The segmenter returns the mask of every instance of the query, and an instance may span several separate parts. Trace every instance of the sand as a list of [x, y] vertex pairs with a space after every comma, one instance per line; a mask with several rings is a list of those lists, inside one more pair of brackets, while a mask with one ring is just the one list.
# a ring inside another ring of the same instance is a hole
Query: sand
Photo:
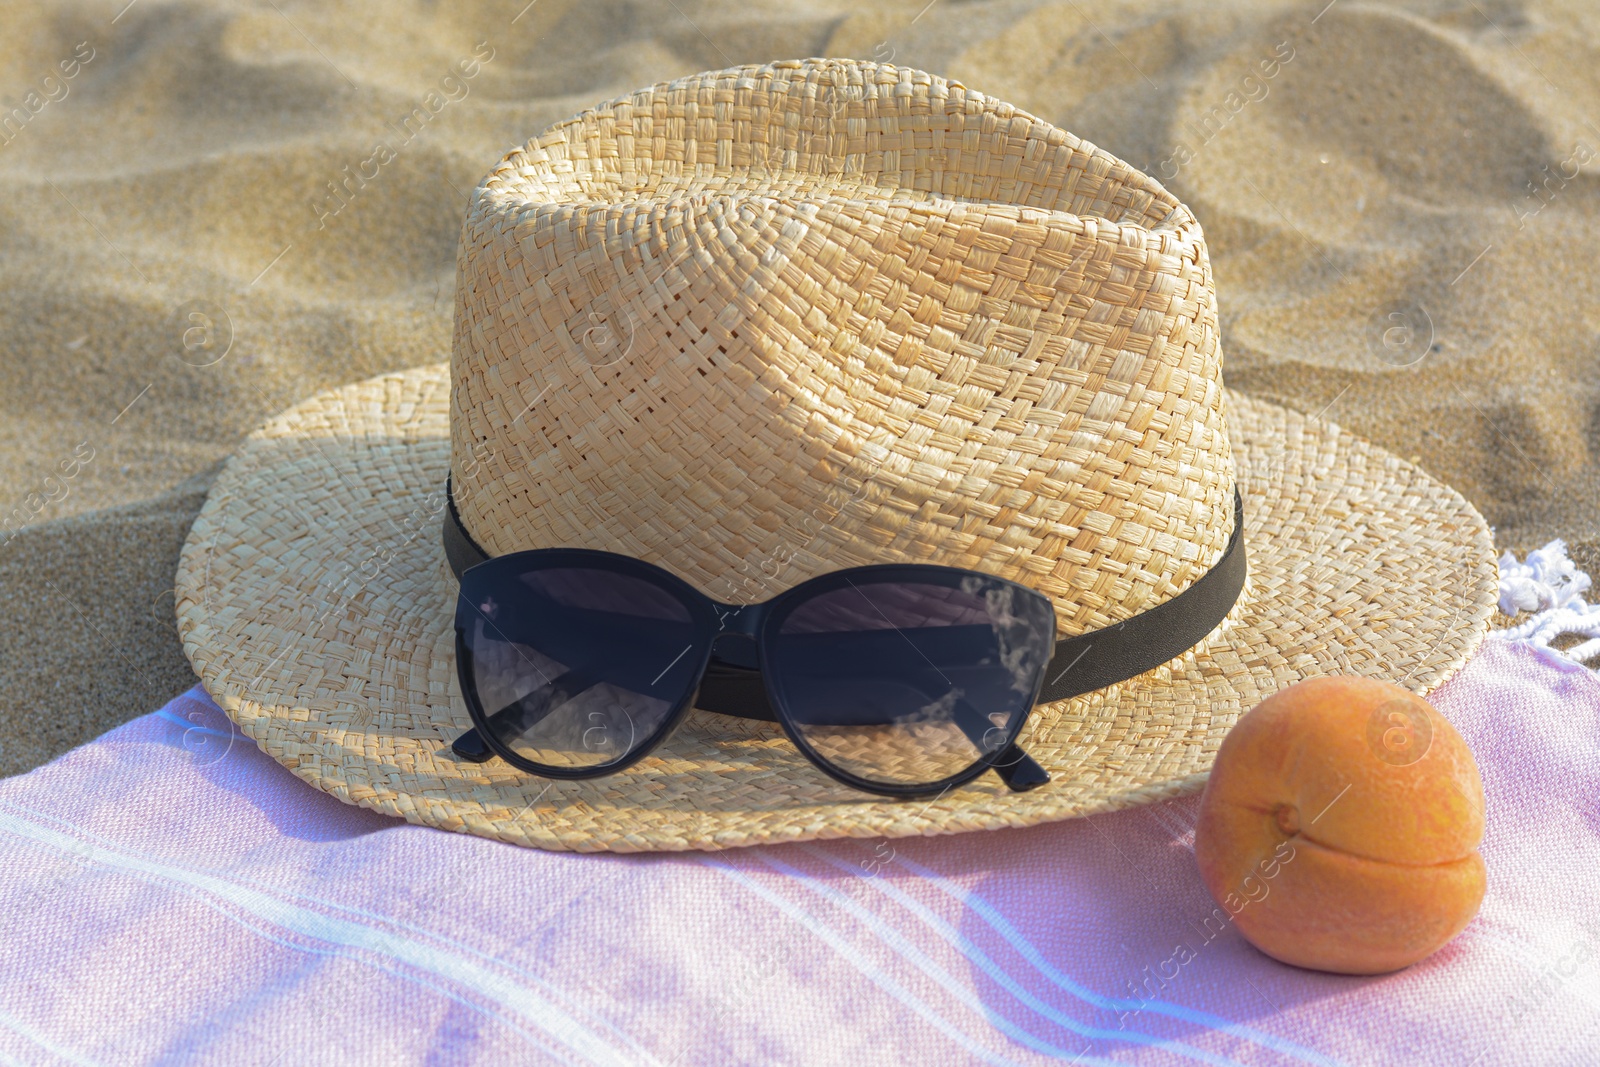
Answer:
[[193, 683], [170, 618], [176, 556], [214, 468], [262, 418], [322, 388], [448, 356], [454, 248], [467, 192], [507, 148], [583, 107], [642, 85], [719, 66], [807, 55], [857, 56], [924, 68], [1018, 104], [1158, 176], [1196, 209], [1211, 242], [1230, 386], [1333, 420], [1421, 464], [1465, 493], [1518, 553], [1563, 536], [1583, 566], [1600, 567], [1600, 259], [1595, 246], [1600, 160], [1600, 15], [1583, 5], [1486, 0], [1411, 4], [1226, 2], [1202, 5], [1028, 0], [917, 0], [881, 4], [590, 0], [334, 5], [110, 0], [105, 3], [0, 5], [0, 443], [0, 773], [16, 773], [154, 706]]

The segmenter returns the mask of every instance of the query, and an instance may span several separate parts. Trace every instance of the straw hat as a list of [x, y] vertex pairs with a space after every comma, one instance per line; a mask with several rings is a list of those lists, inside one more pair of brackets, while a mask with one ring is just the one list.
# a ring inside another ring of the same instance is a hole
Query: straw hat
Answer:
[[[561, 122], [501, 161], [475, 191], [460, 241], [453, 360], [316, 395], [255, 431], [219, 477], [182, 553], [176, 610], [187, 653], [211, 695], [261, 748], [307, 781], [345, 801], [431, 825], [544, 848], [613, 851], [703, 849], [809, 838], [921, 835], [1041, 823], [1198, 790], [1223, 736], [1242, 711], [1296, 679], [1335, 672], [1387, 677], [1425, 694], [1459, 668], [1481, 639], [1497, 588], [1491, 540], [1480, 515], [1447, 485], [1329, 424], [1224, 390], [1213, 281], [1200, 224], [1164, 187], [1108, 153], [1009, 105], [921, 71], [852, 61], [804, 60], [710, 72], [644, 89]], [[933, 801], [886, 801], [839, 785], [808, 764], [774, 725], [696, 710], [664, 748], [620, 775], [560, 783], [454, 757], [449, 744], [471, 724], [454, 678], [453, 583], [440, 546], [447, 474], [466, 531], [492, 554], [564, 544], [653, 560], [721, 600], [755, 602], [825, 571], [881, 561], [930, 562], [981, 570], [1029, 584], [1054, 599], [1061, 638], [1116, 624], [1178, 595], [1218, 562], [1234, 529], [1234, 488], [1242, 494], [1249, 579], [1228, 617], [1186, 655], [1119, 685], [1036, 707], [1022, 741], [1054, 779], [1032, 793], [1008, 793], [989, 775]]]

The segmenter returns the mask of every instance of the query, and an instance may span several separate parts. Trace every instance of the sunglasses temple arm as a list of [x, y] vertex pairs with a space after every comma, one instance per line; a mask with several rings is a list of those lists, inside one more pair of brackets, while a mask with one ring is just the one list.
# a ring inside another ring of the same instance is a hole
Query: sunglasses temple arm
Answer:
[[[489, 717], [503, 718], [509, 715], [527, 715], [526, 703], [532, 698], [544, 698], [545, 706], [534, 711], [524, 724], [524, 729], [536, 724], [563, 702], [553, 699], [552, 692], [562, 694], [567, 701], [600, 682], [600, 678], [577, 671], [569, 671], [538, 689], [530, 692]], [[475, 725], [456, 738], [451, 747], [458, 757], [473, 763], [487, 762], [496, 755], [487, 745]]]
[[1014, 742], [1000, 754], [992, 768], [1010, 790], [1020, 792], [1031, 790], [1048, 782], [1050, 778], [1048, 772]]
[[[1010, 790], [1018, 792], [1030, 790], [1050, 781], [1049, 773], [1014, 741], [998, 754], [992, 768]], [[983, 750], [990, 727], [988, 720], [965, 699], [955, 701], [954, 714], [956, 723], [974, 744]]]
[[464, 760], [474, 763], [483, 763], [493, 758], [495, 754], [486, 745], [475, 725], [456, 738], [451, 747], [455, 755]]

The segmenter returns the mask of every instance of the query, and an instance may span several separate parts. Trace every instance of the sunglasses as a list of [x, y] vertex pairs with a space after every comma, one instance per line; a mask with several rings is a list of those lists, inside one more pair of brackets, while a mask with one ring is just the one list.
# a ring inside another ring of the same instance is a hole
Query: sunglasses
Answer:
[[[806, 758], [831, 778], [865, 792], [897, 798], [939, 794], [992, 770], [1011, 791], [1026, 791], [1048, 782], [1050, 776], [1017, 743], [1035, 703], [1101, 688], [1164, 662], [1199, 640], [1227, 610], [1195, 601], [1234, 600], [1244, 577], [1238, 528], [1221, 564], [1179, 597], [1113, 628], [1057, 642], [1055, 611], [1049, 598], [1026, 586], [980, 572], [934, 565], [884, 564], [827, 572], [760, 604], [718, 603], [667, 570], [630, 556], [584, 549], [549, 548], [489, 557], [465, 531], [446, 484], [445, 552], [460, 583], [455, 619], [458, 680], [474, 726], [451, 746], [460, 758], [479, 763], [497, 756], [515, 768], [549, 779], [586, 779], [617, 773], [642, 759], [669, 738], [693, 707], [777, 724]], [[1187, 627], [1173, 609], [1190, 599]], [[1086, 652], [1098, 642], [1103, 652], [1085, 664]]]

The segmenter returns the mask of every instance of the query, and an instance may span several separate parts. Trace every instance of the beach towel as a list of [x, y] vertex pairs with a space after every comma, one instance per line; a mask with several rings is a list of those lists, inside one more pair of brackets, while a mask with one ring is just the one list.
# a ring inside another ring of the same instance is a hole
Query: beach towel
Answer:
[[1192, 852], [1197, 797], [1026, 829], [916, 839], [831, 841], [688, 854], [584, 855], [538, 851], [405, 823], [325, 796], [256, 750], [199, 688], [0, 788], [0, 1062], [28, 1064], [752, 1064], [1499, 1064], [1600, 1063], [1600, 679], [1545, 648], [1493, 640], [1433, 698], [1477, 753], [1486, 783], [1488, 892], [1480, 914], [1452, 944], [1411, 969], [1381, 977], [1332, 976], [1278, 964], [1246, 944], [1200, 883]]

